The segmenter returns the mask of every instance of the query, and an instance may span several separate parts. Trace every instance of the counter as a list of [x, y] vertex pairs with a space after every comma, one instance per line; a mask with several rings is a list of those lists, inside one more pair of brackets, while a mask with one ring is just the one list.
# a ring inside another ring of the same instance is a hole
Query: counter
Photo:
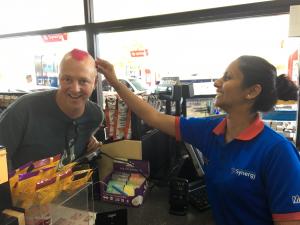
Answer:
[[169, 205], [168, 201], [169, 191], [167, 187], [159, 187], [155, 186], [148, 192], [143, 205], [137, 208], [129, 207], [107, 203], [97, 200], [96, 199], [94, 203], [96, 212], [106, 212], [127, 208], [128, 225], [215, 225], [212, 216], [211, 210], [208, 210], [200, 212], [191, 206], [189, 206], [188, 213], [184, 216], [178, 216], [169, 214]]

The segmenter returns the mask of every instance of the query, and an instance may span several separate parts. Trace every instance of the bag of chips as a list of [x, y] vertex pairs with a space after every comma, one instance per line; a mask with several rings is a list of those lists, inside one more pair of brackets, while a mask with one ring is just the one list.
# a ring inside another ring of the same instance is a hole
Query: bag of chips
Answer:
[[42, 205], [47, 204], [51, 202], [60, 194], [60, 190], [58, 188], [58, 184], [56, 181], [56, 177], [54, 177], [50, 179], [46, 179], [39, 181], [37, 184], [36, 182], [35, 195], [34, 203], [37, 205]]
[[79, 188], [88, 182], [92, 175], [93, 171], [92, 169], [86, 169], [88, 170], [83, 170], [75, 171], [73, 172], [72, 181], [70, 185], [68, 190], [71, 191], [73, 191]]
[[15, 190], [13, 191], [14, 195], [14, 200], [15, 206], [20, 207], [26, 209], [32, 206], [35, 192], [35, 186], [37, 182], [41, 179], [40, 176], [40, 171], [33, 171], [35, 172], [31, 172], [23, 174], [19, 174], [19, 178], [18, 181], [15, 186]]

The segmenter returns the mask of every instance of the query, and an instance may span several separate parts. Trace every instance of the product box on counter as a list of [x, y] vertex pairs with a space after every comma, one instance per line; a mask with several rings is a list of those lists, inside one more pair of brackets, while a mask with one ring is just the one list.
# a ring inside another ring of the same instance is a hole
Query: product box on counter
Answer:
[[6, 151], [5, 147], [4, 147], [0, 145], [0, 213], [3, 210], [12, 206], [12, 203], [10, 189], [8, 178], [8, 173]]
[[[15, 210], [11, 209], [6, 209], [2, 211], [2, 215], [5, 215], [7, 219], [7, 221], [9, 221], [13, 224], [21, 225], [25, 225], [25, 216], [23, 210], [22, 212], [20, 211]], [[9, 224], [11, 223], [7, 223], [5, 224]], [[1, 221], [0, 224], [2, 224]], [[14, 221], [13, 223], [11, 222]]]
[[117, 161], [113, 162], [113, 169], [110, 174], [105, 177], [100, 183], [101, 199], [106, 202], [114, 203], [128, 206], [137, 207], [143, 204], [146, 195], [148, 184], [147, 177], [149, 177], [150, 170], [148, 161], [141, 160], [137, 160], [127, 159], [128, 163]]
[[8, 181], [8, 175], [7, 160], [6, 153], [7, 155], [6, 149], [5, 147], [0, 145], [0, 184], [4, 183]]
[[123, 140], [119, 141], [116, 141], [111, 143], [105, 144], [101, 146], [101, 151], [111, 157], [108, 157], [104, 155], [98, 160], [99, 175], [99, 178], [101, 181], [110, 174], [113, 169], [113, 165], [114, 161], [112, 158], [122, 158], [129, 159], [142, 160], [142, 146], [141, 141], [133, 140]]
[[0, 224], [3, 225], [19, 225], [18, 220], [16, 217], [10, 216], [0, 212]]

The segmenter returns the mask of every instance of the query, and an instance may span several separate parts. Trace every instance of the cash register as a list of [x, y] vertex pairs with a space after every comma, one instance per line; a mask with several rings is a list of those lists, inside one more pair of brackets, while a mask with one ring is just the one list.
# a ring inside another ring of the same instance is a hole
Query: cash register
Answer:
[[172, 101], [180, 100], [181, 96], [181, 89], [179, 77], [163, 77], [160, 82], [155, 91], [159, 96], [160, 99], [163, 100], [174, 100]]
[[[175, 148], [181, 148], [185, 150], [183, 155], [186, 155], [185, 161], [176, 177], [173, 177], [170, 182], [170, 211], [172, 214], [185, 215], [187, 202], [200, 211], [210, 208], [204, 178], [203, 163], [203, 159], [200, 151], [189, 144], [185, 143], [177, 143]], [[181, 84], [178, 77], [164, 77], [162, 80], [156, 92], [161, 100], [166, 100], [166, 114], [172, 114], [171, 105], [172, 101], [176, 103], [175, 116], [187, 116], [186, 107], [186, 100], [194, 97], [194, 89], [192, 83], [185, 84]], [[181, 200], [186, 198], [186, 202]], [[178, 198], [182, 199], [179, 201]]]
[[[173, 114], [177, 116], [181, 114], [181, 108], [180, 101], [182, 97], [182, 88], [180, 82], [179, 77], [163, 77], [156, 89], [154, 93], [158, 94], [158, 98], [163, 101], [163, 106], [165, 106], [165, 113], [169, 115]], [[173, 107], [175, 102], [175, 113], [173, 109], [172, 111], [172, 105]]]

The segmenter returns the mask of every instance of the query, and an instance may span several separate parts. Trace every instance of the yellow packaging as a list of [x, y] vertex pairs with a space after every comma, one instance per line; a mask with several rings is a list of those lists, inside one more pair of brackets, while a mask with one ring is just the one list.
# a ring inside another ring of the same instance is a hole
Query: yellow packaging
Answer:
[[63, 168], [59, 171], [66, 171], [75, 167], [78, 163], [77, 162], [73, 162], [71, 163], [70, 163], [62, 167]]
[[25, 218], [24, 213], [17, 211], [9, 209], [5, 209], [4, 211], [3, 209], [3, 214], [5, 214], [11, 216], [12, 216], [18, 219], [18, 224], [21, 225], [25, 225]]
[[0, 184], [4, 183], [8, 181], [8, 172], [7, 165], [6, 150], [4, 147], [3, 149], [0, 145]]
[[60, 153], [59, 155], [56, 155], [56, 156], [43, 159], [36, 161], [31, 164], [33, 164], [33, 168], [32, 171], [35, 171], [40, 170], [44, 168], [47, 168], [55, 166], [55, 168], [58, 164], [61, 157]]
[[58, 184], [56, 181], [56, 177], [54, 177], [52, 178], [39, 181], [36, 185], [36, 190], [34, 203], [37, 205], [42, 205], [47, 204], [51, 202], [60, 194], [60, 190], [58, 188]]
[[17, 169], [15, 171], [16, 174], [22, 174], [27, 173], [28, 169], [31, 167], [33, 162], [31, 161], [23, 165]]
[[71, 168], [68, 169], [64, 171], [59, 172], [57, 175], [57, 179], [58, 187], [60, 191], [64, 191], [68, 190], [70, 186], [72, 183], [72, 178], [73, 173]]
[[129, 196], [134, 196], [135, 194], [135, 187], [131, 185], [125, 185], [124, 190], [125, 193]]
[[15, 174], [13, 175], [9, 178], [9, 183], [11, 192], [12, 192], [17, 189], [15, 188], [18, 181], [18, 177], [19, 177], [17, 173], [13, 173]]
[[27, 173], [28, 168], [32, 165], [32, 162], [28, 162], [30, 163], [27, 163], [13, 171], [9, 173], [9, 180], [11, 191], [14, 186], [15, 188], [15, 186], [19, 179], [19, 175], [22, 174], [23, 174]]
[[88, 169], [86, 170], [82, 170], [73, 172], [72, 181], [70, 185], [69, 191], [73, 191], [77, 189], [82, 186], [88, 182], [93, 172], [93, 170], [92, 169]]
[[19, 180], [15, 187], [13, 188], [17, 188], [11, 193], [15, 195], [13, 197], [15, 205], [15, 206], [20, 207], [26, 209], [32, 206], [33, 202], [34, 195], [36, 183], [41, 179], [40, 176], [40, 172], [38, 171], [34, 171], [36, 172], [32, 172], [24, 174], [19, 174]]
[[47, 167], [40, 170], [40, 175], [41, 179], [48, 179], [54, 177], [56, 174], [56, 167], [54, 166], [50, 167]]

